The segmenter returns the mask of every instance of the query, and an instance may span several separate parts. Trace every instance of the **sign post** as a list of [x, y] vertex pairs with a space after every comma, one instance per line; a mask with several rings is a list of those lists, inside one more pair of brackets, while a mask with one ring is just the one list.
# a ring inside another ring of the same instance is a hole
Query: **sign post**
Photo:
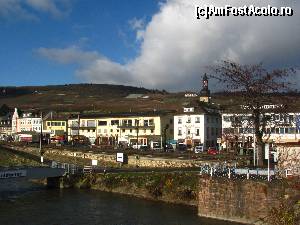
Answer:
[[269, 160], [268, 161], [268, 181], [270, 181], [270, 147], [269, 143], [266, 143], [265, 146], [265, 159]]

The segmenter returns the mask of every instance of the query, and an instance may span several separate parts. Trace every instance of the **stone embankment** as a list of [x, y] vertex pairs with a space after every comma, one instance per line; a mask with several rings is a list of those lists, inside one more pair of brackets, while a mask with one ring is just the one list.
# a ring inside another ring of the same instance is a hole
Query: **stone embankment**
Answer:
[[[128, 166], [133, 167], [168, 168], [181, 168], [198, 167], [206, 165], [212, 166], [217, 165], [221, 162], [218, 160], [212, 160], [190, 159], [168, 158], [154, 157], [151, 155], [146, 156], [134, 155], [128, 155]], [[65, 149], [51, 149], [47, 148], [45, 153], [45, 157], [51, 159], [59, 159], [64, 158], [81, 159], [85, 161], [86, 163], [91, 164], [91, 160], [98, 160], [99, 164], [104, 163], [101, 165], [107, 166], [107, 164], [111, 166], [116, 166], [120, 165], [116, 161], [116, 154], [102, 153], [87, 152], [77, 151], [72, 151]], [[39, 149], [32, 147], [26, 147], [12, 146], [7, 145], [3, 147], [14, 149], [20, 151], [26, 152], [32, 154], [39, 155]], [[228, 161], [227, 164], [229, 166], [233, 166], [236, 162]]]
[[250, 224], [266, 224], [271, 225], [276, 224], [281, 225], [288, 224], [293, 225], [300, 224], [300, 182], [299, 178], [287, 180], [274, 180], [270, 182], [259, 180], [246, 180], [204, 177], [200, 177], [198, 189], [198, 214], [199, 216], [212, 218]]

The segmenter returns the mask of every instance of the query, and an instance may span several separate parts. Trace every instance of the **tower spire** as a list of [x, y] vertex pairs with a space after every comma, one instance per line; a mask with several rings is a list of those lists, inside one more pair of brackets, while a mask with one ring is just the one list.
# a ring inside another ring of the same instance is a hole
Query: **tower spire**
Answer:
[[200, 102], [209, 102], [210, 100], [210, 90], [208, 88], [208, 78], [206, 74], [206, 72], [203, 76], [202, 81], [202, 88], [200, 92], [200, 96], [199, 94], [200, 98]]

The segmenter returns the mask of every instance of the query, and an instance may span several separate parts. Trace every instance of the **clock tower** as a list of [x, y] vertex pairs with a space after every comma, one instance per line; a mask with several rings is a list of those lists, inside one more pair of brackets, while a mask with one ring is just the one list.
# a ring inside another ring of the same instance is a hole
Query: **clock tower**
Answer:
[[210, 90], [208, 88], [208, 79], [206, 74], [204, 74], [202, 81], [202, 90], [201, 90], [199, 95], [200, 97], [200, 102], [205, 102], [209, 103], [210, 101]]

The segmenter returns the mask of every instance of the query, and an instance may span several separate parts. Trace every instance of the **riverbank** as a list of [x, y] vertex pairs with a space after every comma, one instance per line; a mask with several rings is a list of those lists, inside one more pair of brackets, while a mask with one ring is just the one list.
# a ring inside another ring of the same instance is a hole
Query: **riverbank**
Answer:
[[11, 150], [3, 148], [1, 148], [0, 161], [0, 167], [7, 167], [26, 166], [40, 166], [40, 162], [38, 160], [28, 157], [26, 157], [23, 155], [13, 153]]
[[61, 178], [61, 188], [70, 188], [91, 189], [108, 192], [123, 194], [151, 200], [160, 201], [171, 203], [182, 204], [196, 207], [198, 203], [198, 173], [192, 172], [183, 172], [161, 173], [152, 172], [150, 173], [109, 173], [103, 174], [99, 173], [71, 175]]

